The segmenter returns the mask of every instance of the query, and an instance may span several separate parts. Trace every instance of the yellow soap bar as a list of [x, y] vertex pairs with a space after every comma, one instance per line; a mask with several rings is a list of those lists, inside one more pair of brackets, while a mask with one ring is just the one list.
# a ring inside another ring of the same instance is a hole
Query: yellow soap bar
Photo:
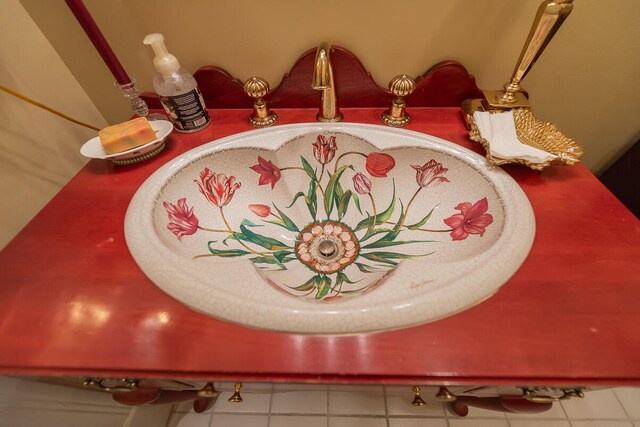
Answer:
[[122, 123], [107, 127], [99, 131], [99, 135], [100, 141], [106, 153], [111, 154], [122, 152], [150, 142], [156, 140], [156, 134], [145, 117], [141, 117]]

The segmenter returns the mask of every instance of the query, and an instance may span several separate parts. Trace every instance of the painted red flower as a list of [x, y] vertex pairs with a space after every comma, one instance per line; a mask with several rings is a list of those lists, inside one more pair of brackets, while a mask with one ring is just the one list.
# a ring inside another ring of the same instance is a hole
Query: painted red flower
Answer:
[[387, 154], [374, 152], [375, 153], [370, 153], [367, 157], [365, 166], [367, 171], [371, 176], [381, 178], [386, 177], [388, 172], [390, 172], [395, 166], [395, 161], [393, 157]]
[[371, 190], [372, 184], [370, 180], [362, 173], [358, 172], [352, 177], [355, 191], [359, 194], [364, 195], [369, 194]]
[[196, 233], [198, 226], [198, 219], [193, 212], [193, 207], [189, 208], [186, 203], [186, 198], [182, 198], [177, 201], [177, 204], [168, 203], [163, 201], [163, 205], [167, 212], [170, 221], [167, 228], [178, 237], [179, 241], [184, 236]]
[[268, 161], [259, 156], [258, 159], [258, 164], [257, 164], [249, 168], [260, 174], [259, 185], [263, 185], [271, 183], [272, 190], [276, 183], [280, 180], [281, 176], [281, 170], [277, 167], [270, 161]]
[[271, 210], [269, 206], [261, 204], [252, 204], [248, 206], [251, 211], [258, 216], [265, 218], [267, 217], [271, 214]]
[[326, 164], [330, 162], [334, 157], [337, 149], [336, 140], [336, 136], [330, 136], [328, 142], [324, 135], [318, 135], [316, 142], [312, 144], [313, 146], [313, 153], [316, 160], [322, 164]]
[[200, 174], [200, 181], [193, 180], [198, 184], [200, 191], [207, 199], [216, 206], [221, 207], [225, 206], [231, 201], [236, 190], [237, 190], [241, 187], [241, 183], [237, 182], [234, 176], [227, 177], [227, 176], [221, 173], [218, 174], [213, 172], [206, 167]]
[[435, 186], [443, 182], [450, 182], [443, 175], [449, 170], [433, 159], [432, 159], [422, 166], [414, 165], [410, 166], [417, 171], [416, 178], [418, 184], [422, 187]]
[[472, 205], [469, 201], [458, 204], [455, 208], [461, 212], [450, 217], [443, 221], [452, 228], [451, 236], [453, 240], [464, 240], [471, 234], [478, 234], [483, 237], [485, 230], [493, 221], [492, 215], [485, 213], [488, 209], [488, 203], [486, 197]]

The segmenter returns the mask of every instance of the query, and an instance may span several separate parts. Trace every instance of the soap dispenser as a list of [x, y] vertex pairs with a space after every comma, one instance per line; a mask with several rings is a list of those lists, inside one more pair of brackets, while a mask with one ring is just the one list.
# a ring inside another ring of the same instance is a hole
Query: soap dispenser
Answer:
[[163, 35], [159, 33], [151, 33], [144, 38], [143, 43], [151, 46], [155, 54], [153, 61], [154, 67], [158, 73], [153, 81], [154, 87], [166, 112], [177, 131], [187, 133], [198, 131], [206, 127], [210, 122], [210, 117], [194, 77], [181, 67], [176, 57], [169, 53], [165, 45]]

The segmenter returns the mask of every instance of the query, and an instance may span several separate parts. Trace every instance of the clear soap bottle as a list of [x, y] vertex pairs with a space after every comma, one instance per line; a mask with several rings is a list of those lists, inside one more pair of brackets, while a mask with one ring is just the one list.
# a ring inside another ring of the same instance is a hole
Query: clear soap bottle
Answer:
[[188, 133], [200, 130], [209, 125], [210, 118], [203, 99], [193, 75], [181, 68], [177, 58], [169, 53], [165, 45], [163, 35], [158, 33], [151, 33], [144, 38], [143, 43], [151, 46], [155, 54], [153, 61], [154, 67], [158, 73], [153, 81], [154, 88], [165, 110], [177, 131]]

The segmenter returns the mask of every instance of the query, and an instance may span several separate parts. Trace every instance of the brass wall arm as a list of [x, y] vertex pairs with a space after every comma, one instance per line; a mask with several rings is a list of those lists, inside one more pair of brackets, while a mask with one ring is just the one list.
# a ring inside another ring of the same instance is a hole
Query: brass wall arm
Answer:
[[525, 96], [520, 93], [520, 82], [525, 77], [564, 21], [573, 9], [573, 0], [545, 0], [539, 7], [529, 34], [517, 63], [510, 82], [504, 84], [504, 92], [485, 92], [485, 98], [488, 105], [494, 108], [504, 108], [531, 107]]

